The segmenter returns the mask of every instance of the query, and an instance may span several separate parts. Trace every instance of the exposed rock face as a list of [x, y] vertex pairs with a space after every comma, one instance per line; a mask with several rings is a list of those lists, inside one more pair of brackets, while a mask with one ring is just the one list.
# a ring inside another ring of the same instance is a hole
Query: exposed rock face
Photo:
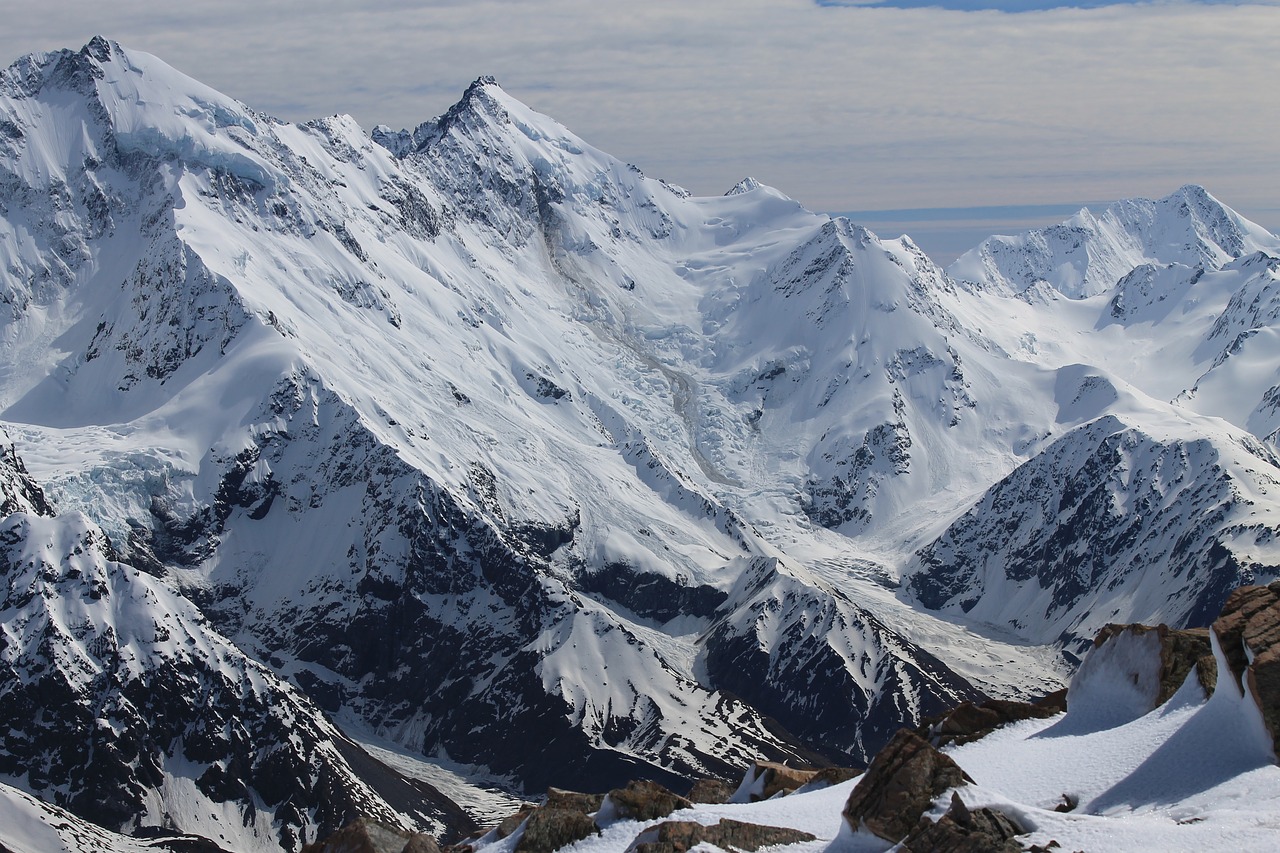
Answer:
[[548, 788], [544, 809], [558, 809], [574, 811], [584, 814], [591, 814], [599, 809], [604, 799], [604, 794], [591, 794], [556, 788]]
[[733, 795], [735, 791], [735, 786], [720, 779], [704, 778], [695, 781], [687, 797], [692, 803], [719, 804], [727, 802]]
[[1236, 684], [1246, 684], [1258, 707], [1274, 744], [1280, 745], [1280, 580], [1267, 586], [1249, 586], [1238, 589], [1229, 596], [1221, 615], [1212, 626]]
[[814, 835], [794, 829], [759, 825], [723, 819], [717, 825], [707, 826], [691, 821], [667, 821], [641, 834], [631, 848], [634, 853], [684, 853], [702, 842], [725, 850], [754, 851], [767, 846], [798, 843], [816, 840]]
[[911, 731], [903, 728], [874, 759], [863, 778], [851, 793], [844, 810], [845, 820], [855, 831], [864, 826], [879, 837], [894, 843], [901, 841], [912, 831], [934, 800], [948, 789], [973, 781], [950, 757], [942, 753]]
[[55, 514], [40, 486], [30, 477], [23, 461], [18, 454], [6, 431], [0, 428], [0, 519], [16, 512], [26, 512], [47, 517]]
[[806, 788], [810, 790], [827, 787], [845, 782], [858, 776], [865, 772], [865, 768], [841, 767], [828, 767], [819, 770], [811, 780], [807, 783]]
[[981, 738], [1003, 725], [1027, 719], [1042, 719], [1052, 716], [1065, 710], [1066, 690], [1062, 689], [1031, 703], [994, 699], [990, 699], [979, 704], [964, 702], [945, 714], [928, 720], [916, 731], [936, 747], [967, 743]]
[[754, 802], [792, 793], [802, 788], [820, 788], [846, 781], [860, 774], [863, 770], [846, 767], [793, 767], [774, 762], [756, 761], [750, 766], [737, 790], [730, 793], [735, 802]]
[[1089, 718], [1090, 725], [1109, 726], [1135, 719], [1160, 706], [1181, 689], [1192, 671], [1196, 672], [1202, 693], [1206, 696], [1212, 693], [1216, 670], [1206, 630], [1173, 630], [1164, 625], [1107, 625], [1099, 632], [1091, 650], [1071, 681], [1067, 697], [1067, 712], [1077, 722]]
[[440, 853], [440, 848], [433, 837], [424, 833], [408, 833], [367, 818], [360, 818], [322, 841], [307, 845], [303, 848], [302, 853]]
[[589, 837], [599, 831], [593, 819], [585, 813], [576, 809], [543, 807], [533, 812], [525, 823], [524, 831], [515, 847], [516, 853], [550, 853], [576, 841]]
[[775, 762], [757, 761], [749, 768], [743, 784], [750, 789], [749, 800], [753, 802], [768, 799], [781, 793], [789, 793], [809, 783], [820, 772], [815, 768], [794, 768]]
[[495, 829], [495, 834], [498, 839], [502, 839], [511, 835], [536, 811], [537, 807], [532, 805], [526, 805], [521, 808], [515, 813], [505, 818], [499, 823]]
[[916, 828], [902, 844], [903, 853], [1021, 853], [1023, 847], [1015, 840], [1015, 836], [1025, 833], [1025, 829], [1004, 813], [986, 807], [970, 810], [966, 807], [957, 794], [953, 794], [950, 808], [936, 823], [923, 816]]
[[692, 803], [687, 799], [675, 794], [657, 783], [643, 780], [630, 782], [625, 788], [612, 790], [608, 795], [606, 805], [602, 806], [602, 812], [609, 811], [608, 819], [627, 819], [643, 821], [663, 818], [675, 811], [691, 807]]
[[1139, 624], [1125, 625], [1110, 624], [1104, 627], [1094, 640], [1094, 648], [1099, 647], [1112, 638], [1126, 632], [1138, 635], [1143, 635], [1154, 632], [1159, 641], [1160, 651], [1158, 676], [1159, 687], [1153, 708], [1162, 705], [1180, 689], [1193, 667], [1197, 667], [1197, 679], [1206, 696], [1212, 695], [1216, 681], [1217, 666], [1211, 648], [1207, 628], [1176, 630], [1162, 624], [1153, 627]]

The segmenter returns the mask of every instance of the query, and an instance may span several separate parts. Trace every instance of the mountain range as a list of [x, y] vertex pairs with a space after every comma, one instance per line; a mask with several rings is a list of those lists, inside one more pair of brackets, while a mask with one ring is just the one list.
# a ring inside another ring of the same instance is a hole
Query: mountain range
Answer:
[[359, 814], [452, 837], [473, 829], [482, 790], [439, 787], [449, 771], [520, 794], [559, 784], [601, 791], [641, 774], [674, 786], [698, 776], [732, 777], [754, 759], [864, 764], [897, 730], [970, 698], [1035, 696], [1057, 689], [1107, 622], [1207, 625], [1235, 586], [1276, 579], [1280, 559], [1280, 239], [1192, 185], [1156, 201], [1127, 200], [1018, 237], [993, 237], [942, 270], [908, 238], [884, 239], [849, 221], [816, 213], [748, 177], [722, 197], [700, 198], [601, 152], [482, 77], [446, 113], [411, 130], [363, 129], [347, 116], [290, 124], [253, 110], [145, 54], [97, 37], [82, 49], [27, 55], [0, 74], [0, 387], [4, 679], [0, 782], [13, 810], [33, 796], [113, 831], [195, 833], [236, 849], [296, 849]]

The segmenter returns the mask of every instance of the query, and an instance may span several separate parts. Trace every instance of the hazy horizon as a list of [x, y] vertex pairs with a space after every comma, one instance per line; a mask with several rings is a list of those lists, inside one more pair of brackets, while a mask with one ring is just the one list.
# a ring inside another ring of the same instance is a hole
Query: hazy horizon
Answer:
[[1072, 208], [1081, 199], [1156, 198], [1195, 182], [1260, 225], [1279, 227], [1280, 158], [1274, 157], [1280, 114], [1247, 95], [1280, 70], [1274, 47], [1280, 24], [1277, 0], [1247, 3], [1176, 0], [1157, 3], [1019, 0], [710, 0], [698, 5], [664, 0], [620, 10], [587, 0], [375, 0], [371, 2], [198, 0], [180, 6], [135, 0], [104, 4], [67, 0], [56, 14], [33, 0], [15, 0], [8, 5], [0, 46], [4, 64], [32, 51], [80, 47], [97, 33], [148, 53], [259, 110], [292, 122], [347, 112], [370, 131], [377, 123], [409, 128], [446, 110], [476, 76], [491, 74], [515, 97], [561, 122], [594, 146], [701, 195], [718, 195], [749, 174], [818, 211], [861, 211], [866, 225], [887, 234], [900, 226], [939, 257], [960, 251], [982, 229], [1018, 230], [1055, 220], [1014, 214], [1015, 208]]

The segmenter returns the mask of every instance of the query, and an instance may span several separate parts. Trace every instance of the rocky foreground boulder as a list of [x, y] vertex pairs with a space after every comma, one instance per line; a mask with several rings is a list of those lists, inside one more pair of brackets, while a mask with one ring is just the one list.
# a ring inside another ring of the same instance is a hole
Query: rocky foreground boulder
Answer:
[[793, 767], [778, 762], [756, 761], [751, 764], [737, 790], [732, 794], [734, 802], [755, 802], [793, 793], [803, 788], [810, 790], [844, 782], [860, 774], [863, 770], [846, 767]]
[[1062, 689], [1033, 702], [1022, 702], [1010, 700], [990, 699], [980, 703], [964, 702], [945, 713], [925, 720], [917, 730], [917, 734], [937, 747], [964, 744], [980, 739], [1003, 725], [1028, 719], [1044, 719], [1062, 712], [1066, 709], [1066, 690]]
[[905, 853], [1022, 853], [1023, 847], [1015, 838], [1028, 831], [1009, 815], [988, 807], [969, 809], [957, 793], [953, 793], [949, 810], [936, 822], [922, 816], [915, 829], [903, 842], [900, 849]]
[[610, 791], [598, 811], [598, 820], [610, 822], [621, 819], [645, 821], [663, 818], [678, 810], [689, 808], [693, 805], [688, 799], [675, 794], [658, 783], [646, 780], [637, 780], [629, 783], [626, 787]]
[[515, 847], [515, 853], [550, 853], [577, 841], [598, 834], [599, 830], [593, 818], [587, 813], [571, 808], [542, 807], [534, 811], [524, 823], [524, 830]]
[[1210, 642], [1207, 628], [1172, 629], [1162, 623], [1153, 627], [1139, 624], [1122, 625], [1110, 624], [1105, 626], [1093, 640], [1095, 649], [1123, 634], [1153, 637], [1159, 649], [1158, 660], [1151, 662], [1156, 665], [1154, 680], [1157, 685], [1153, 708], [1165, 703], [1180, 689], [1194, 668], [1197, 680], [1206, 697], [1212, 695], [1216, 684], [1217, 667]]
[[301, 853], [441, 853], [441, 848], [430, 834], [405, 832], [369, 818], [360, 818], [333, 834], [323, 841], [303, 846]]
[[924, 814], [932, 808], [933, 801], [948, 790], [972, 782], [971, 778], [950, 758], [908, 729], [902, 729], [875, 758], [861, 780], [853, 789], [843, 812], [845, 820], [853, 830], [866, 829], [883, 839], [896, 844], [910, 834]]
[[1213, 623], [1212, 628], [1232, 677], [1231, 683], [1242, 692], [1246, 688], [1258, 707], [1277, 753], [1280, 754], [1280, 580], [1265, 586], [1248, 586], [1237, 589], [1229, 596], [1218, 619]]
[[726, 819], [709, 826], [690, 821], [667, 821], [640, 834], [630, 849], [632, 853], [684, 853], [703, 842], [724, 850], [752, 852], [767, 846], [799, 843], [816, 840], [812, 834], [794, 829], [759, 825]]

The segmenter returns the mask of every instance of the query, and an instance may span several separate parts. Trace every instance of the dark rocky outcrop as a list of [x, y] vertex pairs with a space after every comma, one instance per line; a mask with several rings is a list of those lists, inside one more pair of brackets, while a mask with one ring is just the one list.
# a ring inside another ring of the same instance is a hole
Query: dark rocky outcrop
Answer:
[[953, 794], [950, 808], [936, 823], [923, 816], [913, 832], [903, 841], [901, 849], [906, 853], [1021, 853], [1023, 847], [1014, 837], [1027, 831], [1009, 816], [999, 811], [986, 807], [969, 810], [957, 794]]
[[691, 807], [692, 803], [687, 799], [675, 794], [657, 783], [645, 780], [630, 782], [625, 788], [615, 789], [609, 792], [606, 806], [602, 806], [602, 812], [606, 810], [610, 812], [609, 819], [628, 819], [642, 821], [659, 819], [665, 817], [678, 810]]
[[849, 767], [794, 767], [779, 763], [760, 760], [753, 763], [748, 769], [742, 785], [750, 791], [748, 799], [753, 802], [789, 794], [803, 788], [820, 788], [846, 781], [860, 774], [863, 770]]
[[684, 615], [710, 617], [727, 599], [726, 593], [708, 585], [691, 585], [640, 570], [623, 562], [608, 562], [598, 569], [583, 573], [576, 579], [580, 588], [621, 604], [640, 616], [662, 622]]
[[30, 512], [37, 515], [49, 517], [54, 515], [54, 511], [41, 488], [29, 474], [21, 457], [17, 454], [15, 446], [10, 440], [7, 432], [0, 427], [0, 519], [16, 512]]
[[530, 803], [521, 807], [518, 811], [502, 820], [495, 828], [496, 839], [503, 839], [513, 834], [538, 808]]
[[684, 853], [700, 843], [707, 843], [724, 850], [755, 851], [767, 846], [805, 842], [815, 840], [815, 836], [795, 829], [758, 825], [723, 818], [717, 825], [707, 826], [689, 821], [667, 821], [640, 834], [630, 849], [635, 853]]
[[599, 831], [593, 819], [585, 812], [570, 808], [556, 808], [544, 807], [536, 810], [530, 815], [524, 825], [524, 831], [515, 847], [516, 853], [551, 853], [567, 845], [595, 834]]
[[1003, 725], [1027, 719], [1043, 719], [1062, 712], [1066, 707], [1066, 690], [1062, 689], [1033, 702], [1021, 702], [1009, 700], [989, 699], [980, 703], [964, 702], [944, 714], [928, 719], [917, 729], [917, 733], [939, 749], [947, 745], [968, 743], [981, 738]]
[[546, 798], [543, 807], [547, 809], [558, 809], [574, 811], [584, 814], [591, 814], [597, 811], [602, 804], [605, 795], [585, 793], [552, 787], [548, 788]]
[[714, 804], [720, 804], [728, 802], [735, 792], [736, 786], [723, 780], [711, 778], [702, 778], [695, 781], [690, 790], [687, 798], [693, 803]]
[[367, 818], [360, 818], [323, 840], [304, 846], [301, 853], [442, 853], [434, 837], [424, 833], [408, 833]]
[[875, 758], [861, 780], [851, 793], [844, 810], [844, 818], [852, 829], [866, 828], [878, 836], [895, 844], [912, 832], [921, 818], [931, 807], [934, 800], [948, 789], [972, 782], [969, 776], [948, 756], [939, 751], [910, 730], [903, 728]]
[[1212, 626], [1236, 685], [1246, 684], [1259, 708], [1265, 725], [1272, 738], [1274, 748], [1280, 745], [1280, 580], [1265, 586], [1248, 586], [1237, 589], [1228, 597], [1221, 614]]
[[[779, 794], [790, 793], [809, 783], [818, 773], [818, 768], [794, 768], [777, 762], [755, 761], [749, 769], [747, 775], [748, 784], [753, 788], [750, 800], [755, 801], [769, 799]], [[759, 793], [754, 793], [754, 788], [760, 788]]]

